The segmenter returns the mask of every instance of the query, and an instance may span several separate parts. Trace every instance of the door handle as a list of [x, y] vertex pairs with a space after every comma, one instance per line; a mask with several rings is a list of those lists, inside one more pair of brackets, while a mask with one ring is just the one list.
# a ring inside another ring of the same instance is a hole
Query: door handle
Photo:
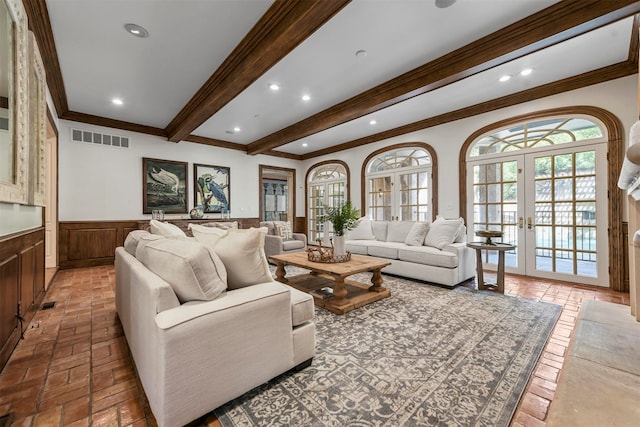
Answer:
[[518, 226], [521, 230], [522, 229], [524, 225], [523, 226], [524, 222], [524, 218], [523, 217], [519, 217], [518, 222]]
[[532, 228], [532, 219], [531, 217], [527, 217], [527, 227], [530, 231]]

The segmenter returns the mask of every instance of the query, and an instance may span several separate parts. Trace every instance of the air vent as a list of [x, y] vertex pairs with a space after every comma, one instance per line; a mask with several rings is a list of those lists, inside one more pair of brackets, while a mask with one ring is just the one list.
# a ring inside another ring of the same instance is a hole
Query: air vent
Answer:
[[41, 307], [41, 310], [45, 310], [52, 309], [55, 307], [56, 302], [54, 301], [50, 301], [48, 302], [44, 302]]
[[129, 138], [125, 137], [88, 131], [77, 129], [71, 129], [71, 141], [92, 144], [103, 145], [124, 148], [129, 148]]

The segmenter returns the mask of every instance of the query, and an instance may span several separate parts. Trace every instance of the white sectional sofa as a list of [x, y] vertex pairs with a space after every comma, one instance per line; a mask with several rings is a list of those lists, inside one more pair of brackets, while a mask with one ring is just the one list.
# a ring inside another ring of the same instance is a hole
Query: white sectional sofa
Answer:
[[439, 217], [433, 223], [406, 221], [372, 221], [366, 218], [360, 218], [357, 227], [346, 234], [345, 248], [353, 254], [368, 255], [392, 260], [392, 264], [384, 268], [382, 272], [452, 287], [475, 276], [475, 251], [466, 246], [466, 229], [461, 218], [452, 220]]
[[[209, 246], [192, 238], [153, 235], [139, 229], [129, 234], [124, 247], [117, 247], [115, 257], [116, 283], [116, 307], [140, 380], [159, 427], [184, 425], [208, 413], [223, 404], [291, 369], [309, 366], [315, 354], [315, 331], [313, 298], [307, 294], [275, 281], [271, 278], [260, 241], [264, 241], [264, 232], [254, 230], [230, 230], [212, 250]], [[224, 238], [230, 239], [217, 257], [215, 248], [224, 246]]]

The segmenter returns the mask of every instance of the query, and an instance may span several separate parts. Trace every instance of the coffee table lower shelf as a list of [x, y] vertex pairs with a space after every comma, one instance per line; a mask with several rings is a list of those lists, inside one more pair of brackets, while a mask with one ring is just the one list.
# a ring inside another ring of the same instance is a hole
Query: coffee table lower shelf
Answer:
[[335, 282], [329, 275], [309, 273], [291, 277], [287, 277], [287, 284], [301, 291], [309, 293], [313, 296], [315, 305], [326, 309], [336, 314], [341, 315], [370, 303], [381, 300], [390, 296], [391, 292], [387, 288], [382, 288], [378, 291], [370, 290], [373, 286], [352, 280], [346, 279], [344, 281], [348, 297], [339, 300], [336, 296], [322, 298], [314, 295], [312, 291], [316, 291], [327, 286], [333, 288]]

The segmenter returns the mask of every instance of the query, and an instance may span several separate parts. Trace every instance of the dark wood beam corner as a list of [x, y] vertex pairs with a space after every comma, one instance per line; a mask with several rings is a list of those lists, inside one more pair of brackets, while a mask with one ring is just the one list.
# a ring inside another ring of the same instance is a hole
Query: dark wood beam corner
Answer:
[[312, 34], [350, 2], [350, 0], [305, 0], [301, 1], [275, 1], [273, 4], [221, 65], [168, 125], [165, 130], [169, 140], [176, 142], [185, 138], [208, 119], [232, 100]]
[[163, 137], [166, 137], [164, 129], [130, 122], [102, 117], [78, 112], [72, 111], [68, 111], [59, 116], [61, 119], [79, 122], [94, 125], [106, 127], [139, 133]]

